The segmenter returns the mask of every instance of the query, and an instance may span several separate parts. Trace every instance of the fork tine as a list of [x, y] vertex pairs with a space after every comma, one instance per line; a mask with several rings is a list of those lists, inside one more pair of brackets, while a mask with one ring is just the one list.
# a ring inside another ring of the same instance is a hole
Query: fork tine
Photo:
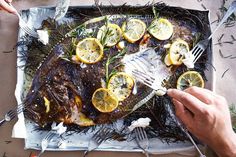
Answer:
[[16, 110], [18, 115], [20, 113], [23, 112], [24, 108], [23, 104], [19, 104], [21, 105], [18, 105]]
[[138, 128], [139, 133], [142, 141], [143, 140], [145, 139], [144, 132], [143, 128], [139, 127]]
[[27, 31], [33, 34], [34, 34], [34, 31], [28, 27], [27, 23], [23, 20], [21, 16], [20, 17], [19, 21], [20, 19], [20, 25], [24, 27]]
[[[16, 11], [16, 14], [19, 19], [19, 25], [24, 32], [25, 32], [31, 36], [34, 36], [32, 37], [38, 38], [38, 36], [37, 32], [36, 32], [30, 28], [28, 26], [22, 18], [20, 14]], [[8, 3], [10, 6], [16, 10], [14, 7], [14, 5], [13, 7], [11, 3]]]
[[20, 26], [23, 31], [27, 34], [31, 36], [34, 36], [31, 34], [32, 33], [28, 31], [25, 27], [21, 25], [22, 26]]
[[140, 131], [139, 128], [140, 130], [139, 126], [136, 130], [138, 135], [139, 136], [137, 136], [139, 141], [142, 141], [143, 139]]
[[44, 139], [50, 140], [50, 137], [51, 139], [54, 135], [54, 133], [49, 133], [49, 135]]
[[152, 78], [148, 76], [144, 76], [141, 74], [134, 71], [133, 70], [133, 74], [136, 75], [134, 76], [141, 80], [145, 81], [151, 84], [154, 83], [155, 79], [152, 79]]
[[32, 32], [27, 28], [29, 27], [27, 27], [23, 25], [24, 26], [21, 25], [22, 30], [24, 31], [29, 35], [35, 37], [34, 33], [33, 35]]
[[191, 51], [194, 56], [197, 50], [198, 52], [199, 47], [198, 44], [194, 47], [193, 48]]
[[141, 136], [139, 132], [138, 128], [135, 129], [136, 133], [136, 136], [139, 141], [141, 141]]
[[11, 119], [15, 117], [16, 114], [14, 110], [10, 110], [8, 113], [8, 115]]
[[195, 63], [201, 56], [204, 51], [204, 50], [200, 51], [199, 53], [194, 59], [193, 63]]
[[24, 31], [31, 36], [36, 37], [37, 39], [38, 36], [36, 32], [35, 32], [30, 28], [28, 26], [20, 16], [19, 19], [19, 24], [23, 31]]
[[197, 45], [194, 47], [193, 48], [190, 52], [194, 55], [195, 52], [198, 47]]
[[146, 80], [143, 78], [142, 78], [139, 76], [135, 74], [134, 75], [138, 80], [139, 81], [149, 87], [152, 88], [152, 82], [150, 82]]
[[144, 133], [144, 138], [147, 139], [148, 139], [148, 137], [146, 131], [142, 132]]
[[52, 136], [53, 135], [52, 132], [48, 132], [44, 138], [43, 139], [44, 141], [49, 140]]
[[199, 46], [193, 53], [194, 56], [197, 56], [201, 50], [201, 48]]
[[27, 26], [26, 24], [20, 16], [19, 21], [19, 26], [25, 31], [27, 32], [25, 33], [30, 33], [30, 34], [32, 33], [28, 30], [30, 29], [27, 29], [26, 25]]
[[[136, 72], [135, 73], [139, 74], [148, 79], [155, 81], [155, 78], [143, 72], [136, 69], [132, 71]], [[148, 76], [147, 77], [147, 75], [148, 75]]]
[[150, 65], [150, 63], [145, 59], [141, 57], [136, 58], [141, 61], [146, 67], [149, 67]]
[[152, 84], [155, 83], [146, 79], [146, 78], [136, 74], [137, 73], [133, 73], [133, 74], [138, 80], [139, 81], [144, 84], [151, 88], [152, 88]]
[[139, 134], [137, 128], [134, 129], [135, 135], [135, 136], [139, 141]]
[[141, 148], [146, 156], [147, 157], [149, 157], [149, 154], [147, 150], [149, 146], [149, 143], [148, 138], [146, 134], [146, 131], [143, 129], [145, 128], [139, 127], [134, 129], [135, 135], [136, 139], [135, 137], [136, 142], [139, 147], [140, 148]]
[[95, 149], [104, 141], [105, 141], [108, 135], [111, 131], [109, 128], [103, 127], [94, 134], [89, 142], [89, 144], [87, 150], [84, 152], [83, 157], [85, 157], [88, 153], [89, 152]]
[[96, 140], [94, 141], [97, 142], [99, 144], [103, 143], [102, 142], [106, 137], [106, 135], [111, 131], [107, 128], [103, 128], [98, 131], [93, 135], [92, 139]]

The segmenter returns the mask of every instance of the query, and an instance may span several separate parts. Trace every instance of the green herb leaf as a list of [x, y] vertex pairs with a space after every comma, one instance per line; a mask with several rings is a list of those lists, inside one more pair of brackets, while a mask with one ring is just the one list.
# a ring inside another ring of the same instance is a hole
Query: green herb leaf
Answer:
[[109, 78], [114, 74], [117, 72], [114, 68], [110, 74], [109, 71], [109, 65], [114, 63], [117, 59], [120, 59], [126, 54], [127, 50], [125, 47], [122, 51], [119, 51], [119, 53], [111, 57], [109, 53], [107, 61], [105, 65], [106, 78], [106, 82], [108, 85]]
[[158, 19], [159, 17], [159, 11], [158, 13], [155, 7], [156, 6], [153, 6], [152, 9], [155, 19]]

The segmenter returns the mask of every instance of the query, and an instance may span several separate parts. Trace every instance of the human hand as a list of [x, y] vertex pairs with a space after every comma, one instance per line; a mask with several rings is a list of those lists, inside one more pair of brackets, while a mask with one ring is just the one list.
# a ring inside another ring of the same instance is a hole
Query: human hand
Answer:
[[0, 10], [4, 10], [10, 13], [16, 14], [14, 13], [18, 12], [10, 5], [8, 4], [12, 2], [12, 0], [0, 0]]
[[169, 89], [167, 93], [171, 97], [173, 98], [173, 102], [175, 106], [176, 114], [185, 125], [188, 130], [203, 142], [210, 146], [219, 156], [230, 157], [236, 156], [236, 135], [233, 131], [231, 121], [230, 114], [227, 102], [225, 98], [216, 94], [209, 90], [197, 87], [190, 87], [184, 91], [180, 91], [176, 89]]

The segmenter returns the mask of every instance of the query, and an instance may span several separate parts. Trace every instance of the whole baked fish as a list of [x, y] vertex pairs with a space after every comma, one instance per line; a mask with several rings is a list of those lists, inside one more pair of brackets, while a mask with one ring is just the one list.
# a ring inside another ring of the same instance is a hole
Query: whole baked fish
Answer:
[[[54, 49], [38, 69], [33, 79], [31, 87], [25, 99], [26, 109], [26, 116], [41, 126], [54, 122], [63, 122], [66, 124], [76, 124], [80, 126], [89, 126], [99, 124], [110, 123], [118, 119], [123, 118], [144, 104], [155, 95], [155, 91], [137, 82], [136, 82], [132, 92], [129, 97], [122, 101], [120, 101], [118, 106], [114, 111], [107, 113], [99, 112], [92, 103], [92, 97], [94, 92], [99, 88], [104, 88], [104, 81], [106, 77], [106, 64], [110, 56], [115, 56], [120, 52], [117, 47], [106, 48], [103, 58], [98, 62], [94, 64], [86, 64], [74, 61], [70, 55], [68, 49], [74, 41], [77, 43], [83, 39], [89, 37], [96, 37], [99, 29], [107, 23], [114, 23], [122, 27], [122, 24], [126, 21], [133, 18], [142, 20], [146, 25], [150, 25], [153, 19], [153, 16], [146, 16], [134, 15], [130, 16], [124, 15], [108, 15], [88, 20], [82, 24], [81, 24], [75, 29], [68, 33], [63, 41], [54, 47]], [[186, 26], [180, 21], [167, 17], [171, 22], [175, 28], [175, 32], [169, 40], [161, 41], [156, 40], [153, 36], [149, 36], [146, 40], [146, 36], [134, 43], [126, 42], [125, 48], [126, 50], [125, 55], [119, 57], [109, 65], [109, 71], [115, 70], [131, 74], [132, 69], [140, 69], [145, 72], [149, 70], [156, 70], [157, 77], [160, 77], [160, 87], [163, 80], [167, 78], [171, 75], [171, 71], [166, 67], [162, 60], [161, 55], [166, 51], [162, 48], [171, 41], [179, 38], [184, 39], [187, 43], [192, 43], [196, 32]]]

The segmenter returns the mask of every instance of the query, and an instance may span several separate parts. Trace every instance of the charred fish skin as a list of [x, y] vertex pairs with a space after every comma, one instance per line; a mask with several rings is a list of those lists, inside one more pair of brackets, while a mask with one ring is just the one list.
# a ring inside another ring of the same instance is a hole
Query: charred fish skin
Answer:
[[[39, 111], [41, 110], [34, 111], [34, 108], [37, 108], [39, 102], [40, 105], [41, 103], [41, 99], [36, 98], [38, 94], [38, 92], [43, 86], [43, 82], [45, 82], [47, 78], [47, 74], [51, 71], [50, 70], [54, 68], [58, 61], [59, 56], [65, 52], [62, 51], [62, 47], [58, 46], [56, 46], [53, 52], [51, 52], [47, 58], [46, 58], [38, 69], [37, 69], [32, 82], [31, 87], [25, 98], [24, 103], [26, 107], [26, 111], [25, 109], [26, 114], [25, 115], [31, 119], [39, 123], [40, 116]], [[34, 105], [33, 101], [37, 100], [37, 103], [35, 104]]]
[[[71, 79], [76, 81], [79, 86], [79, 77], [76, 75], [65, 75], [65, 72], [69, 72], [71, 74], [78, 74], [70, 71], [70, 66], [77, 66], [75, 65], [68, 65], [65, 61], [60, 58], [64, 52], [61, 45], [57, 45], [54, 50], [42, 64], [36, 72], [35, 76], [33, 79], [31, 88], [25, 99], [26, 111], [26, 116], [32, 120], [36, 122], [42, 126], [53, 121], [57, 121], [60, 119], [67, 118], [70, 112], [69, 108], [71, 103], [76, 104], [71, 102], [70, 97], [72, 90], [68, 90], [68, 86], [76, 91], [77, 91], [77, 87], [75, 87], [73, 83], [70, 83], [71, 77], [75, 77], [78, 79]], [[45, 104], [45, 98], [50, 102], [49, 110], [46, 114], [47, 107]], [[62, 105], [65, 103], [66, 105]], [[74, 69], [76, 68], [71, 68]]]

